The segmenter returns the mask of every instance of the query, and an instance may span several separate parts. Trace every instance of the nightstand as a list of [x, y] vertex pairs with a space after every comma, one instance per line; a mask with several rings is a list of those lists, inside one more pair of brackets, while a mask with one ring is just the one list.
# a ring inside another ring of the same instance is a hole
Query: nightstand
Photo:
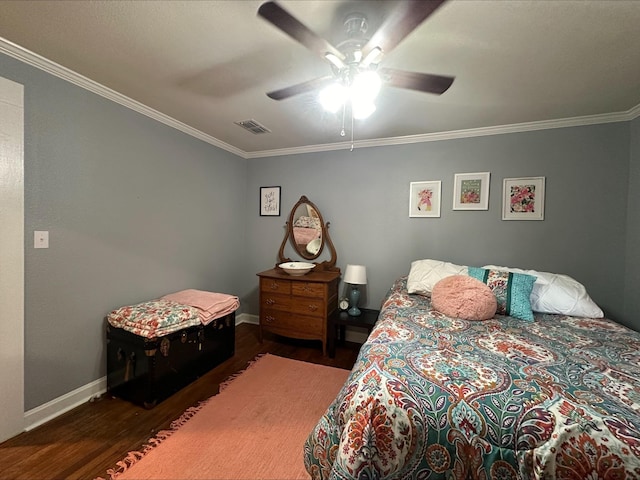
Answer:
[[344, 342], [345, 332], [345, 327], [349, 326], [365, 328], [369, 334], [374, 327], [378, 318], [380, 311], [371, 309], [361, 309], [361, 315], [354, 317], [349, 315], [346, 311], [336, 310], [328, 317], [327, 332], [328, 354], [332, 359], [335, 355], [335, 346], [337, 340]]

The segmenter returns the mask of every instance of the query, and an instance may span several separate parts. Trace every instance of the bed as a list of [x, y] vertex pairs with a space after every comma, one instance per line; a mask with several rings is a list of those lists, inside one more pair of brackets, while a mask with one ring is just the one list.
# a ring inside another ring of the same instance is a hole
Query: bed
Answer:
[[[383, 302], [378, 322], [363, 346], [345, 385], [308, 437], [304, 447], [304, 464], [313, 479], [581, 479], [640, 479], [640, 334], [605, 318], [592, 318], [534, 311], [532, 320], [497, 314], [488, 320], [474, 321], [455, 318], [433, 309], [430, 292], [409, 293], [408, 283], [412, 274], [397, 279]], [[544, 300], [530, 293], [531, 304]]]

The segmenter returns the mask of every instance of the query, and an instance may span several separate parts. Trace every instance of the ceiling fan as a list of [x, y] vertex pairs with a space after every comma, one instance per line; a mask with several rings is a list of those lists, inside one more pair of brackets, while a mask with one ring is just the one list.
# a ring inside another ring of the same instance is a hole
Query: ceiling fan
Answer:
[[[439, 95], [445, 92], [453, 84], [454, 77], [406, 71], [378, 66], [384, 55], [388, 53], [425, 20], [446, 0], [407, 0], [399, 3], [396, 9], [385, 19], [380, 27], [369, 39], [366, 35], [368, 27], [366, 16], [356, 13], [347, 16], [344, 23], [346, 30], [347, 38], [336, 47], [313, 32], [274, 1], [268, 1], [259, 7], [258, 14], [288, 35], [319, 56], [330, 63], [332, 70], [332, 74], [266, 93], [273, 100], [281, 100], [316, 90], [326, 91], [335, 86], [342, 88], [343, 92], [355, 85], [352, 92], [364, 92], [369, 88], [376, 90], [370, 94], [374, 97], [381, 84]], [[373, 86], [365, 83], [358, 84], [359, 79], [367, 77], [378, 77]], [[340, 98], [337, 104], [342, 106], [344, 99]], [[335, 89], [327, 95], [336, 95]]]

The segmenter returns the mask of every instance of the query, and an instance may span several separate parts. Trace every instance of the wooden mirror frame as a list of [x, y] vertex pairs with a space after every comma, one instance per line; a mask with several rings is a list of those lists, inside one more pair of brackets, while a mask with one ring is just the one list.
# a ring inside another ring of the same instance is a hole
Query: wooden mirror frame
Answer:
[[[293, 207], [290, 212], [288, 220], [285, 225], [286, 233], [280, 247], [278, 255], [279, 263], [291, 262], [292, 260], [284, 256], [284, 250], [288, 239], [291, 238], [291, 244], [296, 252], [306, 260], [313, 260], [319, 257], [326, 246], [329, 250], [331, 256], [330, 260], [322, 262], [313, 262], [316, 266], [313, 271], [340, 271], [335, 265], [337, 260], [337, 254], [334, 246], [329, 234], [329, 223], [325, 223], [321, 213], [315, 204], [312, 203], [304, 194]], [[311, 206], [317, 214], [320, 222], [322, 239], [321, 246], [316, 254], [310, 254], [306, 252], [301, 252], [296, 243], [293, 233], [294, 215], [298, 208], [304, 205]]]

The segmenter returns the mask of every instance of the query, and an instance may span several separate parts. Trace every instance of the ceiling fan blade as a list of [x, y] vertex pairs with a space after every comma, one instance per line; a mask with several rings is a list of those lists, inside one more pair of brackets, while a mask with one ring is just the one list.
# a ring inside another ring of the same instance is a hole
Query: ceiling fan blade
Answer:
[[450, 87], [453, 82], [455, 77], [404, 71], [387, 68], [380, 68], [378, 70], [384, 82], [389, 85], [395, 87], [415, 90], [439, 95], [443, 93]]
[[258, 14], [288, 35], [324, 59], [328, 53], [342, 61], [346, 58], [343, 54], [326, 40], [317, 35], [275, 2], [270, 1], [261, 5], [258, 10]]
[[394, 48], [420, 24], [447, 0], [411, 0], [404, 2], [400, 2], [397, 7], [383, 23], [367, 43], [362, 50], [363, 57], [367, 57], [370, 52], [376, 48], [379, 48], [383, 54], [387, 54]]
[[275, 100], [282, 100], [297, 95], [319, 89], [335, 81], [335, 77], [329, 75], [304, 82], [267, 93], [267, 96]]

